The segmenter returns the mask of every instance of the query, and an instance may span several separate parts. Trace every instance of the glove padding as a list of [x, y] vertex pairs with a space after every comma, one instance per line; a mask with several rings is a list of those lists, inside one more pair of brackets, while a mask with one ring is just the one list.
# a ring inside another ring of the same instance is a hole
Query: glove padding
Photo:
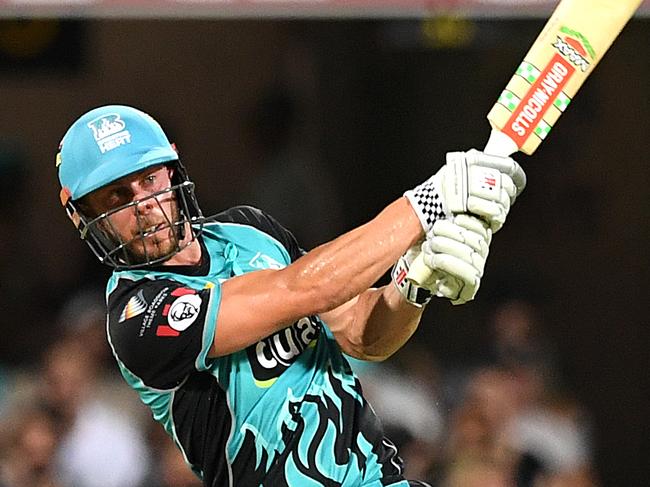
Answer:
[[430, 290], [413, 282], [407, 278], [411, 265], [415, 259], [420, 253], [421, 249], [421, 245], [414, 245], [397, 261], [393, 267], [391, 274], [392, 281], [398, 290], [402, 295], [406, 301], [417, 307], [423, 307], [430, 301], [432, 294]]
[[446, 157], [447, 161], [443, 178], [442, 190], [448, 211], [455, 214], [468, 212], [481, 217], [488, 223], [493, 232], [497, 232], [504, 224], [510, 208], [526, 186], [526, 176], [520, 165], [511, 158], [490, 155], [473, 149], [467, 152], [449, 152]]
[[462, 214], [457, 216], [452, 220], [440, 220], [435, 223], [431, 232], [422, 245], [423, 259], [425, 264], [431, 271], [430, 277], [421, 285], [437, 296], [449, 298], [453, 304], [462, 304], [474, 299], [479, 288], [489, 250], [492, 236], [492, 230], [483, 220], [469, 215]]
[[469, 212], [481, 217], [488, 223], [492, 231], [496, 232], [503, 226], [510, 208], [518, 195], [522, 192], [526, 184], [526, 177], [522, 168], [512, 158], [493, 156], [473, 149], [467, 152], [453, 152], [446, 155], [447, 162], [434, 176], [415, 188], [404, 193], [419, 218], [425, 233], [430, 233], [436, 221], [450, 218], [455, 214]]

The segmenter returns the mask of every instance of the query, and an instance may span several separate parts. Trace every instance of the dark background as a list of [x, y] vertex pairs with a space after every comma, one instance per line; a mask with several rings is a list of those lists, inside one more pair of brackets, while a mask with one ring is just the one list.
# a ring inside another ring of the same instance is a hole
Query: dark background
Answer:
[[[248, 202], [254, 180], [273, 189], [269, 155], [274, 143], [285, 143], [330, 178], [329, 204], [310, 210], [309, 221], [321, 231], [309, 234], [309, 225], [296, 224], [292, 230], [310, 247], [367, 220], [390, 201], [434, 172], [442, 163], [446, 151], [484, 145], [489, 129], [485, 116], [543, 24], [536, 20], [484, 21], [476, 22], [435, 19], [427, 21], [252, 21], [117, 21], [0, 21], [0, 364], [29, 367], [50, 338], [53, 318], [71, 292], [101, 285], [108, 271], [95, 262], [60, 209], [54, 158], [59, 140], [70, 123], [89, 108], [108, 103], [132, 104], [154, 115], [174, 139], [195, 183], [204, 213], [212, 213], [230, 205]], [[529, 177], [529, 186], [494, 241], [481, 292], [475, 302], [457, 308], [442, 302], [430, 306], [415, 339], [427, 345], [443, 365], [470, 361], [484, 353], [486, 311], [499, 294], [516, 293], [532, 296], [541, 306], [545, 332], [557, 348], [568, 388], [590, 412], [594, 426], [597, 468], [604, 485], [645, 485], [649, 474], [644, 451], [650, 451], [647, 415], [648, 381], [649, 198], [650, 26], [647, 20], [633, 20], [541, 147], [532, 157], [518, 156]], [[278, 98], [288, 105], [271, 105], [271, 113], [296, 116], [288, 139], [262, 131], [265, 104]], [[316, 189], [298, 184], [279, 188], [277, 198], [297, 203], [315, 198]]]

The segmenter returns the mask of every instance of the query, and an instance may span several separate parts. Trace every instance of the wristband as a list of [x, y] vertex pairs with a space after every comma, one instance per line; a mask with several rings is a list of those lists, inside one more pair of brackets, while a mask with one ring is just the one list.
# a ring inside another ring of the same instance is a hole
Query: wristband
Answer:
[[419, 219], [425, 234], [432, 230], [433, 225], [436, 221], [448, 217], [440, 188], [442, 185], [442, 174], [440, 171], [428, 180], [416, 187], [405, 192], [404, 195], [409, 201]]
[[428, 289], [421, 287], [406, 278], [409, 270], [409, 264], [403, 255], [393, 267], [391, 274], [392, 280], [398, 290], [408, 302], [417, 307], [422, 307], [428, 303], [431, 300], [432, 294]]

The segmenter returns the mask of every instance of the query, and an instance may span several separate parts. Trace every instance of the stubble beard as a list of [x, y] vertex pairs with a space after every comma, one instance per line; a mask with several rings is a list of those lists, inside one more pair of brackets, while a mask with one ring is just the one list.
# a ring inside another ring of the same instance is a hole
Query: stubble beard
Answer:
[[180, 249], [181, 243], [181, 226], [185, 224], [180, 221], [180, 212], [176, 201], [172, 200], [170, 209], [171, 219], [169, 215], [161, 222], [155, 222], [140, 221], [140, 227], [144, 229], [157, 224], [163, 224], [164, 226], [152, 234], [145, 237], [141, 236], [143, 232], [137, 232], [132, 239], [131, 242], [126, 245], [125, 250], [131, 262], [137, 264], [145, 263], [173, 256]]

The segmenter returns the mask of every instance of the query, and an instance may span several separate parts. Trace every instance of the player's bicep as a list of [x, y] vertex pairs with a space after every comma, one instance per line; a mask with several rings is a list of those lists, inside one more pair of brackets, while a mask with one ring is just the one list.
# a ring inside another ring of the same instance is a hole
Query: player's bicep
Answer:
[[303, 317], [315, 314], [314, 309], [318, 307], [312, 294], [299, 289], [290, 284], [292, 273], [285, 268], [280, 270], [260, 270], [229, 279], [222, 284], [220, 305], [216, 325], [214, 341], [209, 357], [223, 356], [239, 351], [288, 326]]
[[146, 282], [125, 292], [109, 297], [109, 339], [119, 362], [148, 386], [163, 389], [170, 389], [181, 383], [187, 375], [195, 370], [203, 370], [206, 366], [205, 362], [214, 331], [214, 300], [218, 298], [218, 289], [195, 290], [173, 281], [164, 280]]

